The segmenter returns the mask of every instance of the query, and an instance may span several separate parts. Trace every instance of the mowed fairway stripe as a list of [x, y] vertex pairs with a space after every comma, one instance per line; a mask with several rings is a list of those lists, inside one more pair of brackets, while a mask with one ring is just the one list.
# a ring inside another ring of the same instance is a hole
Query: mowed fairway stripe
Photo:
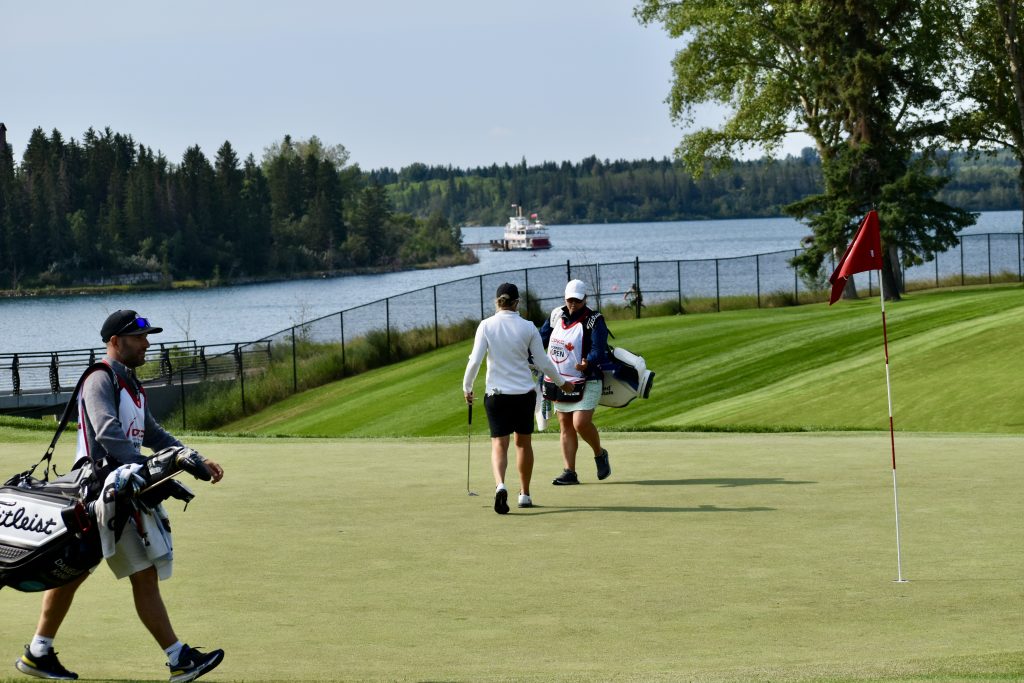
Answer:
[[[1020, 387], [1006, 381], [1006, 370], [1020, 365], [1019, 340], [1024, 338], [1024, 307], [939, 328], [890, 343], [890, 368], [896, 427], [902, 430], [928, 431], [940, 424], [944, 431], [1024, 432], [1024, 411], [1006, 410], [1007, 406], [1020, 405], [1023, 396]], [[768, 387], [684, 412], [660, 424], [713, 424], [717, 426], [777, 424], [824, 429], [841, 424], [851, 428], [886, 429], [888, 416], [881, 320], [878, 316], [878, 351], [797, 373]], [[983, 401], [978, 394], [965, 387], [983, 391]]]
[[[880, 310], [877, 297], [828, 307], [824, 304], [611, 322], [615, 344], [642, 355], [657, 374], [649, 400], [638, 400], [624, 409], [598, 408], [596, 423], [606, 430], [713, 429], [793, 431], [803, 429], [886, 429], [888, 416]], [[1019, 433], [1023, 430], [1019, 377], [1024, 363], [1016, 350], [1024, 333], [1024, 287], [1016, 286], [909, 294], [904, 301], [887, 305], [894, 411], [897, 429], [912, 431]], [[460, 386], [471, 343], [463, 342], [425, 355], [297, 394], [258, 413], [224, 426], [223, 431], [304, 436], [454, 436], [466, 433], [466, 414]], [[476, 386], [478, 395], [484, 391], [482, 371]]]
[[[216, 486], [189, 481], [197, 496], [186, 513], [172, 502], [177, 576], [162, 585], [177, 631], [190, 644], [225, 648], [226, 662], [203, 680], [503, 681], [849, 680], [855, 677], [928, 680], [1009, 680], [1024, 664], [1022, 636], [1024, 550], [1020, 541], [1024, 436], [898, 434], [904, 573], [911, 583], [897, 584], [888, 434], [881, 432], [793, 435], [605, 434], [615, 473], [597, 484], [589, 461], [581, 457], [581, 487], [552, 487], [549, 480], [561, 469], [556, 436], [537, 436], [533, 509], [493, 514], [487, 437], [478, 433], [472, 440], [471, 485], [480, 497], [465, 494], [466, 439], [197, 439], [194, 445], [226, 466], [226, 479]], [[162, 655], [133, 615], [129, 587], [101, 567], [82, 589], [57, 643], [63, 663], [86, 678], [165, 679]], [[40, 596], [4, 590], [0, 640], [12, 663], [35, 628]], [[10, 473], [23, 469], [45, 449], [46, 437], [0, 448], [0, 466]]]

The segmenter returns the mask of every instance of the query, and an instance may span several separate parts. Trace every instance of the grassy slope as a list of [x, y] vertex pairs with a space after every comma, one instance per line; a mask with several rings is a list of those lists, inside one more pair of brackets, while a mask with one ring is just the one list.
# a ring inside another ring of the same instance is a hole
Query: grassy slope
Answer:
[[[226, 662], [203, 681], [255, 680], [613, 682], [866, 680], [1013, 681], [1024, 668], [1024, 546], [1020, 542], [1024, 436], [907, 435], [900, 440], [903, 584], [893, 583], [897, 571], [886, 434], [623, 434], [605, 435], [616, 468], [611, 479], [595, 485], [591, 470], [581, 471], [583, 486], [556, 489], [543, 480], [560, 469], [556, 436], [538, 437], [536, 508], [499, 517], [492, 512], [486, 436], [473, 437], [471, 485], [481, 497], [465, 496], [466, 439], [196, 439], [195, 446], [224, 465], [228, 476], [217, 486], [188, 481], [198, 496], [183, 514], [179, 502], [168, 505], [175, 531], [175, 577], [161, 586], [177, 631], [190, 644], [225, 648]], [[129, 587], [101, 566], [80, 592], [56, 646], [64, 663], [87, 678], [167, 680], [161, 653], [134, 616]], [[36, 625], [39, 595], [1, 592], [0, 654], [9, 658], [0, 678], [19, 676], [10, 665]], [[40, 433], [34, 442], [0, 448], [0, 470], [14, 472], [43, 451], [48, 437]]]
[[[815, 305], [614, 322], [615, 342], [644, 357], [657, 376], [651, 398], [621, 410], [600, 408], [596, 421], [605, 430], [696, 429], [888, 429], [888, 415], [880, 312], [877, 298], [833, 306]], [[894, 416], [897, 430], [922, 431], [1021, 433], [1024, 429], [1019, 378], [1024, 370], [1024, 359], [1016, 350], [1024, 333], [1024, 287], [1010, 286], [909, 294], [903, 302], [888, 304], [887, 315]], [[467, 419], [459, 385], [470, 345], [464, 342], [421, 357], [297, 395], [261, 413], [227, 426], [224, 431], [333, 436], [464, 435]], [[482, 392], [483, 371], [476, 386]]]

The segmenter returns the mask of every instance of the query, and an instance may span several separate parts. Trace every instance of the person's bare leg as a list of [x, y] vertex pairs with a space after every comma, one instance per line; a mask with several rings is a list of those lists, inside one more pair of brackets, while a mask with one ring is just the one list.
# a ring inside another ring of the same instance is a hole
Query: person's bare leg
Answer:
[[51, 638], [55, 637], [72, 604], [77, 589], [89, 575], [88, 572], [63, 586], [44, 591], [40, 615], [35, 635]]
[[496, 486], [504, 484], [507, 468], [508, 459], [507, 455], [510, 439], [509, 435], [504, 437], [492, 437], [491, 441], [492, 445], [492, 470]]
[[171, 625], [170, 620], [159, 589], [159, 580], [156, 568], [152, 566], [130, 576], [136, 610], [140, 619], [161, 647], [165, 649], [176, 643], [178, 639]]
[[515, 442], [517, 458], [517, 466], [521, 483], [521, 493], [529, 495], [530, 489], [530, 485], [534, 463], [534, 453], [532, 447], [532, 436], [529, 434], [523, 434], [515, 433]]
[[507, 490], [504, 482], [507, 468], [508, 457], [507, 453], [511, 437], [507, 435], [500, 437], [492, 437], [492, 468], [496, 484], [494, 507], [495, 513], [504, 514], [508, 513], [507, 496]]
[[565, 469], [575, 471], [576, 455], [578, 447], [578, 438], [574, 424], [573, 413], [557, 412], [560, 431], [560, 443]]
[[593, 422], [594, 410], [584, 411], [583, 410], [572, 413], [575, 432], [592, 448], [595, 457], [600, 455], [602, 450], [599, 432]]

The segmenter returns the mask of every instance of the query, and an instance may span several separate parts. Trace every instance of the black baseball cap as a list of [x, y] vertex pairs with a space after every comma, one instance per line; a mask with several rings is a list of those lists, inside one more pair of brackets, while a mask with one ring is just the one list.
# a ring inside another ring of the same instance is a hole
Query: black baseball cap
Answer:
[[496, 292], [496, 298], [500, 298], [504, 296], [511, 300], [515, 300], [519, 299], [519, 291], [516, 285], [511, 283], [504, 283], [499, 285]]
[[162, 328], [152, 326], [148, 319], [139, 316], [135, 310], [118, 310], [108, 316], [101, 327], [101, 338], [104, 343], [108, 343], [112, 336], [133, 336], [163, 332]]

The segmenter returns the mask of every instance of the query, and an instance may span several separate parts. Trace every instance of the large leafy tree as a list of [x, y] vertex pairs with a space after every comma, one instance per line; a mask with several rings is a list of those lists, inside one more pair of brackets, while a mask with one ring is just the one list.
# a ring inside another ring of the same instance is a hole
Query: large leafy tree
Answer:
[[958, 86], [963, 108], [954, 119], [954, 132], [972, 148], [991, 151], [1009, 148], [1020, 163], [1018, 174], [1019, 191], [1024, 204], [1024, 48], [1023, 44], [1024, 22], [1017, 0], [965, 0], [958, 14], [959, 41], [963, 51], [958, 62], [963, 68], [962, 77], [953, 80], [954, 86]]
[[[934, 146], [946, 131], [937, 113], [945, 106], [942, 83], [949, 63], [951, 7], [943, 0], [839, 0], [762, 2], [751, 0], [645, 0], [635, 10], [642, 23], [662, 22], [671, 36], [687, 40], [674, 59], [674, 81], [669, 100], [672, 116], [680, 125], [691, 126], [700, 105], [713, 102], [731, 111], [720, 127], [699, 129], [683, 136], [676, 155], [698, 176], [710, 159], [713, 168], [725, 165], [731, 157], [751, 149], [777, 150], [789, 133], [810, 135], [821, 159], [825, 185], [823, 193], [786, 207], [788, 212], [806, 222], [813, 232], [795, 263], [808, 275], [816, 275], [829, 255], [844, 249], [865, 210], [876, 207], [882, 219], [883, 236], [891, 255], [901, 254], [905, 265], [926, 260], [957, 242], [956, 232], [973, 222], [973, 216], [933, 198], [947, 180]], [[895, 259], [884, 260], [887, 295], [897, 297]]]

